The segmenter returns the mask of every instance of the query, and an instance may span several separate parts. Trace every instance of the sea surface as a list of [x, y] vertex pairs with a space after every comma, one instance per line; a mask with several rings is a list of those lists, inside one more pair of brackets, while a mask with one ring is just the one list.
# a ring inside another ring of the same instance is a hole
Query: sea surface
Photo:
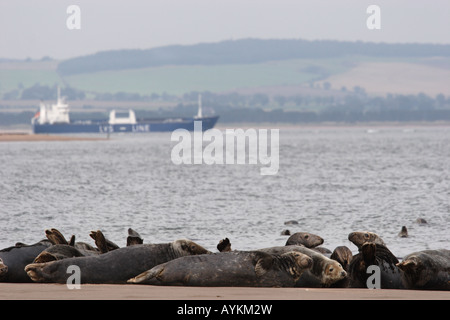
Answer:
[[[45, 238], [45, 229], [57, 228], [68, 238], [74, 234], [77, 240], [95, 245], [89, 234], [91, 230], [102, 230], [106, 237], [120, 246], [126, 246], [127, 228], [133, 228], [149, 243], [169, 242], [181, 238], [189, 238], [215, 252], [218, 241], [228, 236], [234, 249], [249, 250], [285, 244], [288, 237], [280, 234], [284, 230], [315, 233], [325, 239], [323, 246], [332, 250], [337, 246], [346, 245], [356, 254], [357, 248], [347, 238], [352, 231], [372, 231], [380, 235], [393, 253], [399, 257], [418, 250], [445, 248], [450, 249], [450, 126], [366, 126], [348, 127], [318, 127], [280, 128], [279, 149], [279, 172], [275, 175], [260, 175], [261, 164], [173, 164], [170, 154], [176, 142], [171, 142], [171, 133], [111, 134], [110, 139], [91, 141], [0, 142], [0, 248], [8, 247], [18, 242], [33, 243]], [[409, 238], [397, 237], [403, 225], [408, 228]], [[416, 224], [416, 218], [424, 218], [428, 223], [424, 225]], [[294, 219], [298, 224], [284, 225]]]

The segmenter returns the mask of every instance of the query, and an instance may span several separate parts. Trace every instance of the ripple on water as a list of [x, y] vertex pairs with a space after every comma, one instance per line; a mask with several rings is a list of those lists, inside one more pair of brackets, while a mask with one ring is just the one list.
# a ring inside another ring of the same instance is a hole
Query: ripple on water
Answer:
[[[229, 236], [235, 249], [251, 249], [285, 244], [286, 238], [280, 235], [286, 220], [297, 220], [300, 224], [288, 227], [293, 232], [306, 231], [321, 235], [325, 240], [324, 246], [331, 248], [338, 245], [348, 245], [353, 251], [356, 247], [347, 240], [348, 233], [357, 230], [370, 230], [380, 234], [396, 256], [428, 248], [449, 247], [450, 204], [448, 182], [450, 178], [450, 136], [447, 128], [418, 128], [406, 133], [399, 129], [382, 130], [369, 134], [360, 128], [335, 128], [316, 130], [296, 129], [280, 130], [280, 170], [276, 176], [261, 176], [257, 165], [175, 165], [170, 162], [171, 134], [161, 134], [134, 136], [114, 136], [108, 141], [94, 141], [70, 143], [26, 143], [0, 144], [1, 204], [0, 244], [5, 247], [16, 241], [32, 242], [39, 241], [47, 228], [60, 228], [67, 237], [75, 233], [77, 240], [93, 244], [89, 231], [102, 229], [112, 241], [124, 245], [129, 226], [136, 230], [148, 242], [163, 242], [186, 237], [195, 239], [213, 252], [219, 240]], [[397, 238], [402, 225], [408, 226], [410, 238]], [[424, 217], [430, 224], [423, 226], [415, 224], [416, 217]]]

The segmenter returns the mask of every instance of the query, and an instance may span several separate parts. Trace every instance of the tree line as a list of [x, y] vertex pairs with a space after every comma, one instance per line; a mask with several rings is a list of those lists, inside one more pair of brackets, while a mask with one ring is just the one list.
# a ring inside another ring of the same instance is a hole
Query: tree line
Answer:
[[[262, 93], [251, 95], [243, 95], [235, 92], [227, 94], [220, 94], [209, 92], [201, 92], [202, 96], [203, 114], [208, 115], [219, 115], [222, 123], [259, 123], [264, 122], [275, 123], [348, 122], [393, 121], [450, 121], [450, 97], [439, 94], [434, 97], [421, 93], [415, 95], [389, 94], [385, 96], [368, 96], [363, 89], [360, 88], [343, 97], [298, 95], [288, 96], [276, 95], [272, 97]], [[160, 108], [156, 110], [143, 110], [135, 109], [137, 118], [191, 117], [197, 113], [197, 100], [199, 92], [193, 91], [183, 95], [182, 97], [153, 95], [153, 99], [178, 99], [175, 108]], [[0, 113], [0, 125], [28, 123], [34, 114], [33, 112], [11, 113]], [[108, 119], [108, 112], [102, 113], [78, 112], [70, 114], [72, 119]], [[55, 94], [53, 90], [49, 90], [49, 94]], [[62, 89], [62, 94], [69, 92]], [[298, 106], [297, 110], [291, 106]], [[132, 109], [132, 100], [129, 105]]]
[[[141, 95], [137, 93], [120, 92], [114, 93], [91, 93], [93, 100], [102, 101], [158, 102], [197, 103], [198, 95], [202, 95], [203, 104], [213, 109], [236, 108], [254, 108], [259, 107], [267, 109], [279, 108], [283, 109], [310, 106], [322, 106], [330, 109], [351, 110], [368, 110], [372, 111], [397, 109], [402, 110], [418, 109], [422, 110], [450, 108], [450, 97], [440, 94], [433, 97], [423, 93], [413, 94], [388, 94], [384, 96], [369, 96], [362, 87], [356, 86], [350, 91], [345, 89], [338, 95], [329, 94], [317, 95], [301, 94], [283, 95], [279, 94], [271, 95], [259, 92], [252, 94], [241, 94], [237, 92], [223, 93], [216, 93], [208, 91], [192, 91], [179, 96], [165, 93], [159, 94]], [[2, 95], [4, 100], [35, 100], [54, 101], [57, 97], [57, 85], [51, 86], [36, 84], [27, 88], [13, 90]], [[66, 97], [69, 101], [86, 99], [87, 92], [67, 86], [61, 88], [61, 95]]]
[[175, 45], [146, 49], [134, 49], [107, 51], [99, 52], [95, 54], [65, 60], [58, 64], [57, 70], [61, 76], [83, 73], [98, 72], [98, 71], [143, 68], [168, 65], [214, 65], [259, 63], [269, 61], [306, 58], [332, 58], [347, 55], [358, 55], [382, 57], [417, 57], [450, 56], [450, 45], [436, 44], [421, 44], [415, 43], [397, 44], [324, 40], [284, 39], [242, 39], [240, 40], [231, 40], [214, 43], [204, 43], [192, 45]]

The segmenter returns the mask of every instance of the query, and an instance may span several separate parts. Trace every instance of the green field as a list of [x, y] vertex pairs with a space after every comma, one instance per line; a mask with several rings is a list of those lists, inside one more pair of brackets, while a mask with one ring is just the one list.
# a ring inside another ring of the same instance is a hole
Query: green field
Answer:
[[22, 69], [17, 70], [11, 69], [0, 69], [0, 99], [7, 92], [12, 90], [30, 87], [37, 83], [41, 85], [45, 85], [52, 86], [56, 84], [63, 85], [61, 80], [57, 73], [53, 70], [40, 70], [30, 69], [32, 70]]
[[[400, 89], [435, 93], [434, 87], [447, 95], [449, 93], [442, 86], [449, 85], [445, 79], [449, 74], [448, 60], [384, 58], [346, 56], [339, 58], [317, 59], [303, 59], [276, 61], [254, 64], [249, 64], [182, 66], [168, 66], [79, 74], [61, 78], [56, 71], [57, 60], [47, 64], [41, 61], [0, 63], [0, 99], [8, 92], [16, 89], [20, 91], [36, 84], [51, 86], [57, 85], [66, 86], [85, 91], [91, 97], [90, 93], [115, 93], [119, 92], [136, 93], [141, 95], [162, 94], [180, 95], [193, 91], [223, 92], [246, 88], [294, 86], [312, 83], [321, 84], [328, 80], [336, 91], [345, 85], [350, 91], [353, 86], [360, 85], [368, 91], [379, 89], [377, 93], [395, 91], [396, 87]], [[416, 79], [423, 81], [411, 82]], [[385, 79], [392, 79], [388, 83]]]
[[101, 92], [116, 92], [120, 91], [133, 93], [146, 94], [156, 93], [160, 94], [164, 92], [177, 95], [192, 91], [203, 91], [222, 92], [244, 87], [254, 87], [274, 85], [295, 85], [305, 83], [317, 79], [320, 75], [316, 73], [302, 71], [308, 67], [314, 66], [319, 70], [328, 74], [345, 71], [345, 67], [340, 66], [329, 60], [318, 61], [300, 60], [288, 60], [290, 61], [270, 62], [258, 64], [234, 65], [200, 66], [171, 66], [115, 71], [109, 71], [86, 74], [82, 74], [65, 77], [65, 81], [73, 87], [86, 91]]
[[38, 82], [42, 85], [67, 84], [74, 88], [88, 92], [111, 93], [120, 92], [137, 93], [144, 95], [168, 93], [177, 95], [192, 91], [202, 91], [221, 92], [240, 88], [281, 85], [295, 85], [307, 83], [334, 74], [346, 71], [349, 67], [345, 65], [343, 60], [328, 59], [320, 60], [310, 60], [302, 59], [271, 62], [257, 64], [196, 66], [170, 66], [89, 73], [64, 77], [63, 82], [55, 70], [48, 69], [16, 69], [12, 68], [6, 69], [0, 69], [0, 95], [15, 88], [20, 84], [24, 87], [29, 87]]

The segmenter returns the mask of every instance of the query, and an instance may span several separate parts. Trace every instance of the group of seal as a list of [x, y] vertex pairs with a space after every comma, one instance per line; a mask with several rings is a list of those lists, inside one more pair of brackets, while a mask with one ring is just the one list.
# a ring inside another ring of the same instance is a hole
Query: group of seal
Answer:
[[[96, 255], [119, 248], [113, 242], [106, 239], [100, 230], [92, 231], [90, 235], [94, 240], [98, 247], [94, 247], [87, 243], [74, 241], [76, 236], [72, 235], [69, 241], [56, 229], [46, 229], [45, 234], [46, 238], [36, 243], [29, 245], [22, 243], [17, 243], [13, 246], [0, 250], [0, 282], [33, 282], [25, 270], [26, 266], [32, 263], [42, 263], [74, 257], [80, 257]], [[135, 240], [129, 242], [128, 246], [141, 241], [136, 239], [140, 238], [139, 234], [130, 228], [128, 231], [130, 237]]]
[[419, 251], [409, 254], [403, 258], [401, 262], [387, 247], [383, 240], [377, 234], [370, 232], [354, 232], [349, 234], [349, 240], [355, 244], [358, 248], [359, 252], [353, 257], [349, 267], [350, 279], [350, 287], [366, 287], [368, 278], [367, 267], [374, 264], [380, 268], [381, 288], [396, 289], [417, 289], [440, 290], [450, 290], [450, 250], [446, 249], [428, 250]]
[[66, 283], [70, 275], [67, 271], [69, 267], [74, 265], [79, 268], [81, 283], [170, 285], [187, 286], [236, 286], [259, 287], [324, 287], [357, 288], [367, 287], [368, 267], [374, 265], [380, 269], [381, 288], [450, 290], [450, 251], [445, 249], [419, 251], [406, 256], [401, 262], [388, 248], [380, 236], [372, 232], [352, 232], [347, 237], [358, 249], [358, 253], [353, 255], [351, 249], [345, 246], [338, 246], [332, 251], [321, 246], [325, 240], [319, 236], [306, 232], [293, 233], [283, 246], [276, 246], [251, 250], [232, 250], [229, 238], [220, 239], [215, 253], [188, 239], [179, 239], [166, 243], [144, 243], [142, 238], [136, 231], [129, 229], [125, 247], [121, 247], [106, 238], [100, 230], [90, 232], [90, 237], [95, 241], [95, 247], [83, 242], [76, 242], [73, 235], [68, 242], [57, 229], [44, 230], [47, 238], [33, 245], [18, 244], [0, 251], [0, 282], [31, 282]]
[[186, 255], [204, 254], [209, 253], [209, 251], [192, 241], [185, 239], [180, 239], [169, 243], [149, 244], [138, 244], [121, 248], [97, 255], [67, 258], [59, 260], [43, 263], [33, 263], [26, 266], [25, 270], [30, 278], [36, 282], [45, 282], [66, 283], [68, 277], [67, 270], [69, 266], [74, 265], [79, 267], [81, 277], [80, 279], [81, 283], [98, 283], [115, 284], [124, 283], [130, 278], [155, 266]]

